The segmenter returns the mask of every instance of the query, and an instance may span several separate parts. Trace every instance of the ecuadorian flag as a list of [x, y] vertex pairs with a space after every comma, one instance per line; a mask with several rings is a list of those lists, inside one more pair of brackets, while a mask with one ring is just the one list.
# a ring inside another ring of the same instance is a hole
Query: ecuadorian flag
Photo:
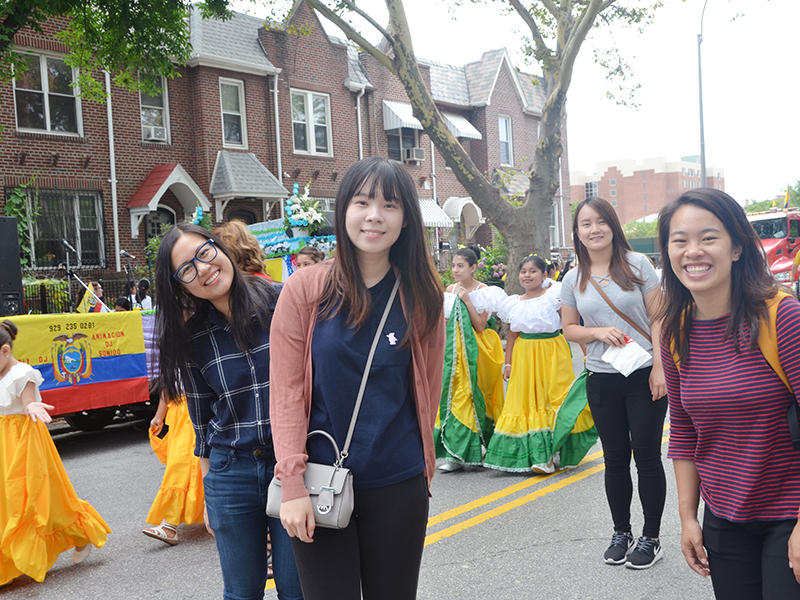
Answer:
[[54, 414], [58, 414], [146, 401], [149, 397], [145, 350], [141, 311], [97, 313], [73, 313], [54, 315], [29, 315], [12, 317], [19, 330], [14, 346], [15, 357], [39, 370], [45, 380], [40, 388], [43, 401], [55, 406]]

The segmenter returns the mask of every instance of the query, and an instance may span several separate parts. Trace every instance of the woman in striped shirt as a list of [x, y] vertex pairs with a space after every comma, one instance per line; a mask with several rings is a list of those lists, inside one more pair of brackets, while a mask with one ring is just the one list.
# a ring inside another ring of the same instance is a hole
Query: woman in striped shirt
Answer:
[[[673, 459], [678, 491], [682, 533], [681, 548], [690, 567], [703, 577], [710, 574], [717, 599], [800, 599], [800, 532], [797, 521], [800, 498], [800, 452], [793, 450], [786, 412], [797, 400], [768, 362], [758, 341], [760, 327], [776, 328], [778, 358], [792, 388], [800, 390], [800, 304], [793, 298], [776, 299], [779, 287], [769, 273], [760, 242], [740, 206], [724, 192], [705, 188], [690, 190], [662, 210], [658, 224], [667, 299], [663, 324], [662, 353], [669, 398], [671, 422], [669, 457]], [[776, 323], [768, 324], [768, 307], [778, 300]], [[697, 511], [701, 495], [705, 504], [703, 525], [698, 524]]]

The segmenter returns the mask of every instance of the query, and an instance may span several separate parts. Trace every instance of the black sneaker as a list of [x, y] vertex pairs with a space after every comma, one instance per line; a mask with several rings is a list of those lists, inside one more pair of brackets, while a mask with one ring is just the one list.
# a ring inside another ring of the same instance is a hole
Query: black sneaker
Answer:
[[628, 556], [631, 552], [634, 546], [634, 540], [631, 532], [617, 532], [616, 530], [612, 536], [611, 544], [604, 554], [604, 559], [607, 564], [619, 565], [625, 563]]
[[632, 569], [646, 569], [652, 566], [663, 557], [664, 552], [659, 541], [647, 536], [641, 536], [638, 540], [635, 548], [629, 555], [625, 566]]

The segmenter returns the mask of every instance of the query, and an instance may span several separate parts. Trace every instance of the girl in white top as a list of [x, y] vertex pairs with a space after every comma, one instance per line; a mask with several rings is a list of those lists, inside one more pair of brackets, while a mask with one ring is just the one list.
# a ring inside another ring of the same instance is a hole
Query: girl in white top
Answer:
[[437, 457], [448, 459], [439, 469], [446, 472], [460, 469], [465, 464], [478, 465], [482, 463], [483, 449], [488, 446], [496, 419], [502, 410], [503, 400], [502, 366], [504, 359], [501, 341], [496, 331], [486, 326], [489, 318], [506, 296], [500, 288], [480, 283], [474, 277], [480, 252], [477, 247], [471, 246], [457, 251], [453, 257], [452, 270], [455, 282], [448, 287], [444, 295], [444, 314], [448, 321], [442, 393], [439, 412], [434, 433]]
[[504, 367], [504, 377], [509, 380], [503, 411], [496, 424], [494, 433], [485, 457], [486, 466], [505, 471], [551, 473], [556, 470], [553, 448], [553, 430], [557, 411], [563, 401], [574, 378], [569, 347], [561, 332], [560, 299], [557, 285], [544, 289], [547, 265], [540, 256], [527, 256], [520, 265], [519, 280], [526, 294], [510, 296], [498, 311], [498, 317], [511, 325], [506, 347], [506, 363]]
[[13, 322], [7, 320], [0, 323], [0, 438], [4, 441], [0, 446], [0, 483], [4, 492], [0, 498], [0, 586], [25, 573], [40, 583], [61, 552], [74, 548], [73, 563], [78, 564], [87, 558], [93, 546], [102, 547], [110, 530], [105, 522], [92, 506], [78, 498], [71, 484], [46, 426], [52, 419], [47, 411], [55, 408], [42, 402], [38, 387], [43, 381], [42, 375], [28, 364], [17, 361], [13, 356], [12, 347], [18, 331]]

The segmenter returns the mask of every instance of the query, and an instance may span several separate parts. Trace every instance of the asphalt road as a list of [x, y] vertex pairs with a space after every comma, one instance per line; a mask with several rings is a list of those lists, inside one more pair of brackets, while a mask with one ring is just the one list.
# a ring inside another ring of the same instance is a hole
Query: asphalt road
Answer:
[[[576, 469], [546, 477], [510, 474], [481, 469], [436, 475], [433, 482], [428, 541], [423, 560], [418, 598], [422, 600], [468, 599], [629, 600], [713, 599], [710, 581], [693, 574], [686, 565], [679, 549], [680, 526], [671, 464], [664, 460], [668, 476], [668, 495], [661, 536], [666, 555], [662, 561], [646, 572], [604, 565], [601, 558], [613, 532], [604, 494], [602, 462], [599, 444], [588, 454], [589, 461]], [[95, 550], [83, 565], [72, 566], [70, 552], [61, 556], [41, 585], [24, 576], [0, 591], [0, 598], [137, 600], [159, 598], [171, 600], [222, 598], [222, 580], [214, 542], [201, 525], [180, 527], [180, 544], [173, 547], [143, 536], [144, 519], [159, 486], [164, 469], [151, 450], [143, 422], [137, 425], [114, 425], [98, 433], [55, 432], [54, 439], [78, 494], [94, 505], [113, 530], [104, 549]], [[641, 509], [635, 498], [632, 515], [636, 533], [642, 526]], [[266, 599], [278, 598], [274, 589], [266, 590]]]

